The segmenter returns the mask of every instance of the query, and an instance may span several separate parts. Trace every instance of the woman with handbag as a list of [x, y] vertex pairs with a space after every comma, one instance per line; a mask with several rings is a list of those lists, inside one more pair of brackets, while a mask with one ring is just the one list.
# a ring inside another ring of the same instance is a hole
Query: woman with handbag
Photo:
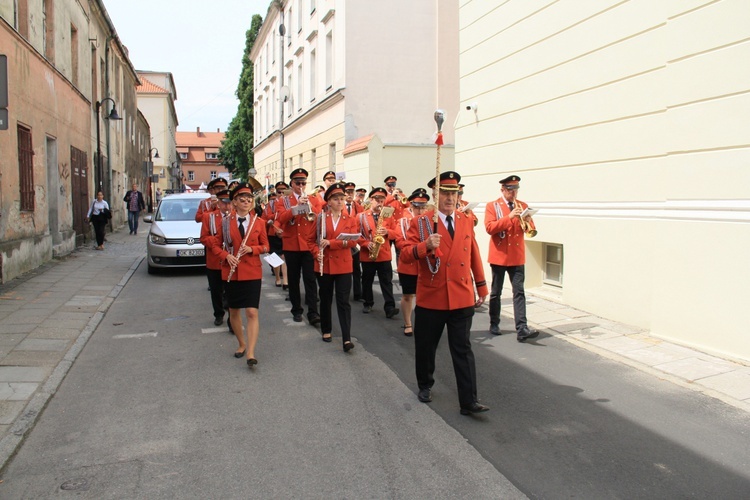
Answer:
[[104, 250], [103, 244], [105, 235], [106, 225], [111, 216], [109, 205], [104, 199], [104, 194], [100, 191], [96, 194], [96, 198], [92, 203], [86, 217], [86, 222], [91, 222], [93, 224], [95, 232], [97, 245], [96, 250]]

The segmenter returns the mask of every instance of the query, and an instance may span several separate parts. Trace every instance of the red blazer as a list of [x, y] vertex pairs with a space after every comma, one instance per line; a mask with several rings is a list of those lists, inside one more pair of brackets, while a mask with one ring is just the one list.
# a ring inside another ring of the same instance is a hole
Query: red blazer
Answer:
[[[474, 226], [478, 226], [478, 219], [474, 212], [471, 210], [469, 210], [464, 212], [465, 214], [471, 218], [472, 218]], [[459, 205], [463, 207], [469, 204], [469, 202], [462, 199], [462, 200], [459, 201]]]
[[[332, 216], [330, 212], [326, 211], [321, 214], [324, 217], [326, 226], [326, 239], [330, 242], [328, 247], [325, 248], [323, 256], [323, 273], [332, 275], [343, 274], [351, 274], [353, 270], [352, 265], [352, 257], [351, 248], [356, 245], [356, 241], [345, 241], [335, 239], [339, 234], [346, 233], [358, 233], [359, 229], [358, 224], [355, 218], [348, 215], [344, 211], [335, 230], [334, 230]], [[319, 252], [317, 229], [317, 224], [315, 230], [311, 232], [308, 241], [310, 251], [314, 259], [315, 273], [320, 274], [320, 267], [318, 258]]]
[[428, 309], [449, 310], [471, 307], [475, 304], [474, 286], [476, 282], [477, 294], [484, 298], [489, 292], [485, 279], [480, 253], [475, 238], [473, 223], [469, 217], [459, 212], [454, 212], [454, 238], [451, 239], [443, 223], [438, 220], [438, 233], [442, 236], [440, 249], [442, 253], [439, 266], [435, 275], [429, 269], [427, 259], [434, 264], [435, 258], [427, 249], [425, 242], [421, 241], [419, 228], [420, 220], [423, 228], [425, 223], [433, 228], [432, 213], [413, 219], [408, 233], [406, 246], [400, 252], [406, 263], [418, 262], [417, 304]]
[[265, 227], [267, 228], [267, 232], [268, 236], [277, 236], [276, 231], [276, 221], [277, 213], [280, 201], [274, 199], [269, 201], [264, 208], [262, 217], [264, 220]]
[[[232, 281], [258, 280], [262, 278], [262, 266], [260, 255], [269, 252], [269, 246], [266, 229], [263, 225], [263, 220], [258, 216], [253, 223], [254, 216], [252, 210], [248, 215], [252, 225], [245, 245], [252, 248], [252, 253], [244, 255], [240, 258], [240, 262], [232, 276]], [[234, 211], [228, 218], [228, 222], [233, 249], [233, 254], [236, 255], [242, 240], [238, 227], [237, 215]], [[217, 252], [222, 261], [222, 279], [227, 281], [231, 267], [225, 258], [230, 254], [223, 246], [219, 250], [216, 246], [213, 251]], [[221, 227], [215, 238], [222, 242], [224, 241], [223, 227]]]
[[195, 220], [197, 223], [201, 223], [203, 219], [203, 215], [209, 211], [218, 210], [217, 208], [211, 209], [211, 197], [208, 197], [200, 202], [197, 209], [195, 216]]
[[[361, 248], [360, 255], [360, 262], [374, 262], [370, 259], [368, 245], [373, 239], [377, 225], [373, 220], [372, 210], [368, 209], [357, 217], [358, 227], [358, 232], [362, 232], [362, 237], [358, 242]], [[381, 245], [379, 253], [375, 262], [386, 262], [391, 260], [391, 255], [390, 240], [395, 239], [397, 235], [395, 213], [394, 215], [384, 220], [382, 225], [389, 231], [385, 237], [385, 242]]]
[[404, 259], [404, 254], [403, 249], [406, 245], [409, 228], [414, 217], [410, 210], [404, 210], [404, 217], [398, 220], [396, 227], [397, 231], [395, 242], [396, 248], [400, 251], [399, 258], [397, 265], [397, 270], [399, 274], [418, 275], [418, 266], [416, 261], [406, 262]]
[[[310, 232], [314, 232], [315, 228], [315, 222], [307, 220], [306, 216], [302, 215], [293, 216], [291, 208], [298, 204], [296, 197], [292, 193], [291, 195], [282, 197], [277, 202], [277, 223], [283, 231], [281, 235], [283, 248], [284, 251], [309, 251], [309, 246], [308, 241]], [[320, 213], [316, 208], [315, 204], [311, 201], [310, 203], [311, 209], [315, 214]]]
[[[485, 230], [491, 236], [489, 250], [488, 262], [495, 265], [510, 266], [524, 265], [526, 256], [524, 234], [520, 225], [520, 219], [517, 217], [509, 218], [510, 209], [502, 197], [492, 202], [487, 203], [485, 211]], [[516, 199], [516, 206], [526, 209], [528, 205]], [[496, 213], [496, 205], [500, 209], [501, 217], [499, 220]], [[530, 220], [531, 228], [535, 227], [532, 219]]]
[[214, 252], [214, 247], [218, 246], [220, 250], [223, 244], [223, 240], [215, 238], [216, 234], [221, 232], [222, 227], [222, 215], [220, 211], [216, 210], [209, 212], [205, 212], [202, 221], [200, 240], [205, 247], [206, 263], [207, 268], [213, 270], [221, 270], [221, 259], [218, 252]]
[[405, 205], [397, 200], [392, 194], [388, 194], [384, 202], [384, 206], [394, 207], [394, 213], [393, 217], [397, 219], [402, 218], [404, 211], [405, 213], [405, 208], [410, 205]]
[[354, 200], [351, 204], [351, 211], [347, 210], [346, 205], [344, 207], [344, 212], [348, 215], [352, 217], [356, 216], [364, 211], [364, 209], [360, 203]]

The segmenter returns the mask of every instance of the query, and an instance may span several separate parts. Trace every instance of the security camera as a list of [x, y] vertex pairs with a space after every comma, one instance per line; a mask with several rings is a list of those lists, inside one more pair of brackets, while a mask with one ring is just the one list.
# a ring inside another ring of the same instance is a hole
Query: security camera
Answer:
[[478, 105], [475, 101], [474, 103], [468, 104], [466, 106], [466, 110], [468, 111], [472, 111], [477, 112], [478, 106]]

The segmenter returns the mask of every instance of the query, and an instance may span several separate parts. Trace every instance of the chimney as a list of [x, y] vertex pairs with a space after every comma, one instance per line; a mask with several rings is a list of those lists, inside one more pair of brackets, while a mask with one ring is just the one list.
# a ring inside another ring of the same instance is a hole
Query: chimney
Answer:
[[217, 133], [220, 133], [220, 128], [217, 128]]
[[197, 135], [200, 136], [200, 127], [197, 127]]

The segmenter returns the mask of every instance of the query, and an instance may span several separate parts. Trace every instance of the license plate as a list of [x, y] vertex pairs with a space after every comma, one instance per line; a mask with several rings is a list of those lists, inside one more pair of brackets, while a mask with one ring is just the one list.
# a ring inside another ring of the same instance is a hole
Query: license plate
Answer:
[[204, 249], [193, 249], [189, 250], [177, 250], [177, 256], [180, 257], [204, 256]]

